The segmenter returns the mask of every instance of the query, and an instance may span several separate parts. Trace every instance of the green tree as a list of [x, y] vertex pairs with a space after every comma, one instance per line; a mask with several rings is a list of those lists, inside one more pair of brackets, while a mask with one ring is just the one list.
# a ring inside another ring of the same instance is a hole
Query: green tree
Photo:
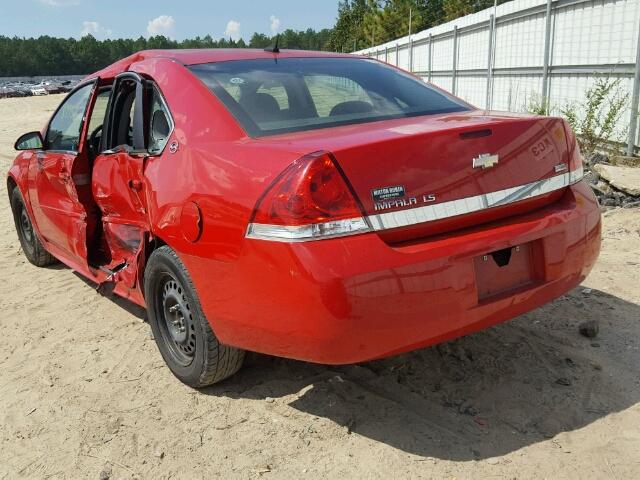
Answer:
[[415, 3], [419, 14], [418, 21], [414, 22], [412, 30], [416, 32], [433, 27], [444, 22], [444, 14], [443, 4], [445, 0], [417, 0]]
[[[492, 5], [494, 0], [339, 0], [336, 20], [333, 28], [318, 31], [311, 29], [300, 31], [286, 29], [280, 36], [281, 48], [321, 50], [348, 52], [380, 44], [407, 35], [409, 31], [409, 12], [411, 12], [411, 32], [417, 32], [465, 14], [472, 13]], [[0, 36], [0, 76], [17, 76], [87, 74], [100, 69], [135, 52], [148, 49], [207, 48], [264, 48], [274, 43], [276, 38], [260, 33], [254, 33], [248, 42], [224, 38], [216, 40], [210, 35], [177, 41], [163, 36], [156, 36], [148, 38], [99, 40], [89, 35], [78, 40], [43, 36], [36, 38], [25, 38]], [[501, 3], [507, 0], [497, 0]]]
[[[444, 21], [450, 21], [465, 15], [471, 14], [490, 7], [494, 5], [494, 0], [443, 0]], [[504, 3], [509, 0], [498, 0], [497, 5]]]
[[341, 0], [338, 5], [338, 14], [335, 25], [329, 33], [326, 46], [329, 50], [338, 51], [351, 51], [361, 49], [372, 45], [365, 35], [365, 15], [369, 9], [368, 0]]
[[264, 34], [260, 33], [254, 33], [250, 40], [249, 45], [250, 48], [264, 48], [270, 45], [271, 41], [269, 37]]

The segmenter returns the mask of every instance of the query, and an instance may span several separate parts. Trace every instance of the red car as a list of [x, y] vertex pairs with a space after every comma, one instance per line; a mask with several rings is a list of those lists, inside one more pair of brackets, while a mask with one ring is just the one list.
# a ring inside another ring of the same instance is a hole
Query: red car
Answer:
[[97, 284], [145, 307], [161, 354], [177, 378], [198, 388], [222, 380], [239, 370], [246, 350], [328, 364], [343, 364], [379, 358], [445, 341], [509, 319], [547, 303], [582, 282], [595, 262], [600, 249], [600, 213], [595, 197], [583, 179], [581, 158], [574, 134], [562, 119], [482, 111], [400, 70], [377, 61], [348, 55], [274, 50], [193, 50], [140, 52], [86, 78], [65, 99], [42, 132], [26, 133], [15, 144], [21, 151], [8, 173], [8, 189], [21, 246], [30, 262], [42, 267], [58, 259]]

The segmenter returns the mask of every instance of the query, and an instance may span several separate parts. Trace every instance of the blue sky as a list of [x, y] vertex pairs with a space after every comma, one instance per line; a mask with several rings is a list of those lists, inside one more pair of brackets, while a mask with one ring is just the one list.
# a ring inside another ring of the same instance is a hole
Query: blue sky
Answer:
[[268, 34], [290, 28], [298, 30], [309, 28], [318, 29], [332, 27], [336, 16], [338, 0], [269, 0], [265, 1], [237, 0], [80, 0], [0, 0], [0, 35], [28, 37], [43, 35], [78, 38], [85, 33], [90, 33], [97, 38], [126, 38], [162, 34], [179, 40], [209, 34], [216, 39], [223, 36], [248, 40], [255, 31]]

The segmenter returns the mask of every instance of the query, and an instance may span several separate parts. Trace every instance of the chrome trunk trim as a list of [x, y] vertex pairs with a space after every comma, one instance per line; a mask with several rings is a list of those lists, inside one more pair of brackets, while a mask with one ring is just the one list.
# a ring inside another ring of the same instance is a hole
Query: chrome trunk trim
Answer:
[[414, 208], [371, 215], [367, 218], [375, 231], [404, 227], [463, 215], [501, 206], [542, 195], [564, 188], [576, 182], [582, 178], [582, 169], [575, 171], [514, 187], [488, 193], [441, 203]]
[[583, 168], [526, 184], [497, 191], [442, 203], [348, 219], [297, 226], [290, 226], [250, 223], [247, 228], [246, 237], [256, 239], [284, 242], [300, 242], [340, 237], [368, 232], [404, 227], [459, 216], [513, 203], [532, 198], [565, 188], [581, 180], [583, 176]]

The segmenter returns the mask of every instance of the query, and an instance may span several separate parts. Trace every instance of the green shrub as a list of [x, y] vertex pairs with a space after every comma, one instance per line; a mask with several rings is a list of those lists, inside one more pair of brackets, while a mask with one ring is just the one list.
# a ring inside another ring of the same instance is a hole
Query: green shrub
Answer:
[[586, 91], [584, 101], [580, 103], [573, 103], [565, 105], [560, 111], [561, 115], [565, 118], [577, 135], [582, 154], [588, 155], [609, 145], [613, 142], [620, 142], [624, 141], [625, 132], [616, 131], [616, 126], [626, 110], [629, 98], [629, 93], [623, 91], [621, 84], [621, 79], [598, 78], [592, 87]]
[[536, 93], [533, 93], [530, 98], [526, 106], [526, 111], [533, 114], [547, 116], [551, 114], [552, 109], [550, 103], [540, 95]]
[[624, 143], [626, 131], [616, 131], [616, 127], [626, 110], [629, 102], [629, 94], [622, 89], [621, 79], [603, 78], [597, 78], [592, 87], [585, 92], [585, 99], [581, 102], [569, 103], [560, 108], [554, 107], [540, 95], [536, 93], [531, 95], [526, 105], [526, 109], [529, 113], [548, 116], [556, 109], [567, 121], [577, 136], [579, 145], [583, 155], [587, 156], [594, 152], [604, 150], [610, 151], [614, 143]]

